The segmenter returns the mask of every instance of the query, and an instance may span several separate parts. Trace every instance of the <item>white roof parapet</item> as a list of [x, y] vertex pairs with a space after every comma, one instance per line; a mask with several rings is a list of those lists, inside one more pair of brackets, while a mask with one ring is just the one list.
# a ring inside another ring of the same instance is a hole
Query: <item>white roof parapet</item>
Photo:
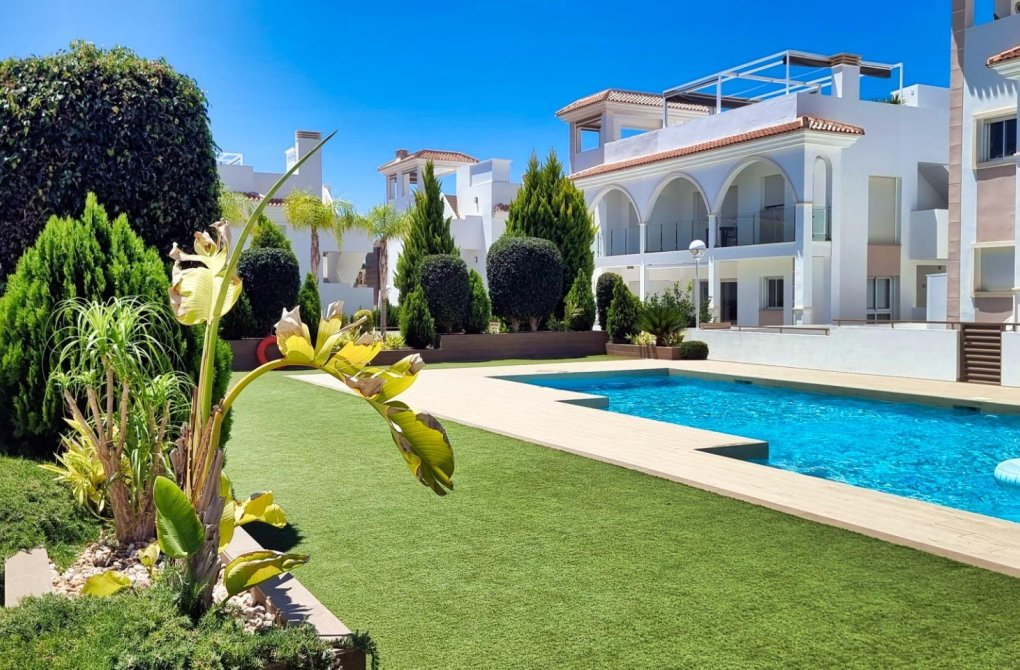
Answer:
[[244, 163], [243, 154], [236, 152], [220, 152], [216, 159], [217, 164], [224, 165], [243, 165]]

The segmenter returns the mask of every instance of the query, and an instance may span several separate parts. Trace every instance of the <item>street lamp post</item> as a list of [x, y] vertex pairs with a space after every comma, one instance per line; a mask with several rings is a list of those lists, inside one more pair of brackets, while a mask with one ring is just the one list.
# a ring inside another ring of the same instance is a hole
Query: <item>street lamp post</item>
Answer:
[[695, 305], [696, 329], [700, 329], [700, 261], [706, 250], [706, 245], [701, 239], [694, 239], [689, 246], [689, 251], [694, 259], [696, 272], [696, 281], [694, 289], [695, 299]]

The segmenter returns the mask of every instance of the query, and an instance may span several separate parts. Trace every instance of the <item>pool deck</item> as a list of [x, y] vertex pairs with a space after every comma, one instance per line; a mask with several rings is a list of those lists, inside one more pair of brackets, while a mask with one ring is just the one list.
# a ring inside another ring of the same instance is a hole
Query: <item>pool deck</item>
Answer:
[[[941, 405], [977, 407], [990, 411], [1020, 413], [1020, 388], [1013, 388], [709, 361], [662, 361], [630, 360], [424, 370], [415, 386], [401, 397], [409, 403], [438, 417], [638, 471], [674, 481], [1010, 575], [1020, 576], [1020, 524], [708, 453], [705, 449], [755, 450], [762, 443], [745, 438], [599, 410], [585, 405], [593, 396], [517, 383], [500, 377], [557, 373], [590, 373], [669, 369], [696, 376], [751, 380], [755, 382], [868, 397], [909, 399]], [[341, 384], [325, 374], [295, 376], [299, 380], [344, 391]]]

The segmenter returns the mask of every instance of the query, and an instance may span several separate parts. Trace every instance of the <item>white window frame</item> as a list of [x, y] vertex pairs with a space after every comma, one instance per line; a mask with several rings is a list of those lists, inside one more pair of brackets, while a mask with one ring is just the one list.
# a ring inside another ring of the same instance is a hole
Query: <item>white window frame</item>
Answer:
[[996, 288], [989, 288], [984, 286], [982, 280], [983, 271], [982, 270], [983, 252], [986, 250], [994, 250], [1001, 251], [1012, 250], [1014, 253], [1014, 268], [1016, 263], [1016, 252], [1014, 244], [1007, 242], [1000, 243], [979, 243], [974, 245], [973, 266], [974, 271], [973, 286], [973, 294], [978, 297], [997, 296], [1001, 296], [1012, 295], [1012, 286]]
[[[779, 276], [762, 277], [762, 284], [761, 309], [769, 311], [783, 311], [785, 303], [785, 284], [784, 277]], [[773, 282], [779, 282], [779, 288], [778, 294], [773, 294], [770, 284]], [[774, 295], [778, 295], [778, 303], [774, 303], [770, 298]]]
[[[866, 320], [872, 322], [893, 321], [896, 307], [896, 277], [888, 276], [867, 277], [866, 296]], [[886, 282], [887, 289], [887, 307], [883, 308], [878, 307], [879, 286], [882, 281]]]
[[[1016, 146], [1013, 154], [1005, 154], [1001, 156], [991, 157], [991, 142], [993, 126], [1013, 120], [1016, 121], [1018, 117], [1016, 110], [1005, 114], [998, 114], [984, 118], [979, 120], [980, 126], [979, 134], [980, 140], [978, 159], [978, 163], [983, 163], [1005, 161], [1012, 159], [1015, 154]], [[1014, 142], [1017, 140], [1014, 134]]]

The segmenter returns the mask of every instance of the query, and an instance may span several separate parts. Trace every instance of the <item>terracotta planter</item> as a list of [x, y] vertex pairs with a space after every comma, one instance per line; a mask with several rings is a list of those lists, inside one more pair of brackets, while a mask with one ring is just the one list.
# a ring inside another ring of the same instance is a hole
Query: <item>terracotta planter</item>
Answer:
[[531, 332], [489, 334], [451, 334], [441, 336], [439, 349], [399, 349], [380, 352], [372, 362], [375, 365], [389, 365], [412, 353], [419, 353], [426, 363], [449, 362], [477, 362], [504, 359], [578, 358], [606, 353], [607, 334], [600, 331], [572, 332], [541, 331]]
[[663, 347], [651, 345], [640, 345], [607, 343], [606, 348], [606, 353], [610, 355], [640, 358], [668, 360], [681, 360], [680, 347]]

